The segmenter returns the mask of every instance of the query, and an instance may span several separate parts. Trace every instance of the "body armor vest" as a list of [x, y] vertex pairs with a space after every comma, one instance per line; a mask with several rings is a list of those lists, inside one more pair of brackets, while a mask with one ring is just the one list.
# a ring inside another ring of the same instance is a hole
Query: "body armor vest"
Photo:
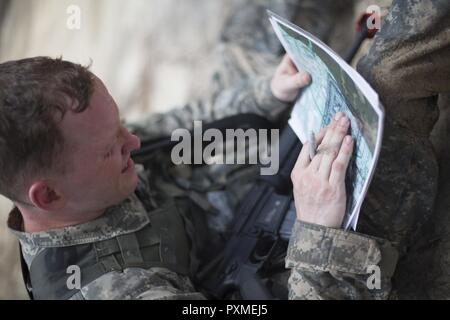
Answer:
[[150, 220], [143, 228], [135, 232], [120, 235], [110, 239], [84, 244], [65, 247], [46, 248], [33, 259], [30, 268], [30, 277], [33, 295], [34, 299], [68, 299], [80, 290], [68, 288], [67, 281], [71, 274], [67, 274], [67, 268], [72, 265], [79, 266], [81, 273], [81, 288], [94, 280], [107, 273], [114, 271], [120, 272], [127, 268], [135, 267], [142, 268], [162, 267], [183, 275], [189, 275], [190, 267], [190, 243], [185, 231], [184, 222], [176, 204], [173, 202], [160, 208], [148, 212]]

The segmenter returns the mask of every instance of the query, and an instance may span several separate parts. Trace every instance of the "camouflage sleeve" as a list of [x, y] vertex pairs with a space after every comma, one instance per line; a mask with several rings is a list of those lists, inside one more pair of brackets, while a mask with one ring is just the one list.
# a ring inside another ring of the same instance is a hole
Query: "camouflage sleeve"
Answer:
[[270, 87], [270, 78], [264, 77], [256, 77], [258, 78], [248, 79], [226, 89], [206, 100], [190, 103], [181, 108], [177, 108], [165, 113], [152, 114], [140, 121], [128, 124], [130, 131], [144, 139], [152, 139], [164, 136], [170, 136], [173, 131], [178, 128], [183, 128], [192, 129], [194, 120], [209, 122], [240, 113], [255, 113], [264, 116], [269, 119], [275, 120], [291, 105], [278, 100], [272, 93]]
[[120, 272], [116, 271], [105, 274], [80, 289], [82, 290], [71, 298], [74, 300], [84, 299], [89, 300], [126, 300], [131, 299], [154, 300], [201, 300], [206, 298], [201, 293], [196, 292], [191, 282], [188, 277], [180, 275], [167, 269], [155, 267], [150, 269], [136, 268], [128, 268]]
[[289, 299], [388, 299], [391, 288], [390, 279], [394, 272], [397, 260], [397, 253], [390, 243], [382, 239], [337, 229], [333, 229], [318, 225], [297, 221], [294, 226], [287, 253], [286, 266], [291, 272], [288, 285], [289, 289]]

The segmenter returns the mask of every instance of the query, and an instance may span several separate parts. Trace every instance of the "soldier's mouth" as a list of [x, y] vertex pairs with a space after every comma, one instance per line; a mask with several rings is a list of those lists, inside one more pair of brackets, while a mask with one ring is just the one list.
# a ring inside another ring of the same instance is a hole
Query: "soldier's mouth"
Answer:
[[125, 166], [122, 170], [122, 173], [126, 173], [131, 167], [132, 169], [133, 164], [134, 164], [132, 159], [130, 158], [132, 157], [129, 157], [127, 162]]

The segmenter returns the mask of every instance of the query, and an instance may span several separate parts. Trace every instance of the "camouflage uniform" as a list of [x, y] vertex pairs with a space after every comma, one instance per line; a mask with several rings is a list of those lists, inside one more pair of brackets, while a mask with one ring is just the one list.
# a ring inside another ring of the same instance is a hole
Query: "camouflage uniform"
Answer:
[[[19, 211], [15, 209], [11, 212], [8, 222], [8, 226], [19, 238], [26, 263], [30, 267], [36, 258], [43, 254], [50, 248], [68, 247], [83, 244], [101, 244], [109, 240], [114, 240], [132, 234], [150, 224], [150, 220], [142, 204], [134, 194], [122, 203], [108, 209], [102, 217], [84, 224], [32, 234], [21, 232], [22, 218]], [[122, 268], [118, 266], [84, 286], [79, 290], [73, 290], [69, 299], [168, 299], [176, 297], [182, 299], [198, 299], [203, 297], [196, 293], [188, 277], [177, 273], [166, 268], [155, 267], [148, 269], [134, 267]], [[33, 292], [35, 299], [51, 299], [56, 297], [52, 295], [42, 297], [36, 294], [34, 285]], [[45, 272], [41, 276], [50, 283], [53, 279], [48, 279]], [[62, 266], [64, 270], [73, 264], [69, 262], [67, 266]], [[49, 269], [53, 262], [49, 260]], [[82, 279], [85, 273], [81, 270]], [[64, 257], [59, 256], [60, 261]], [[58, 261], [53, 261], [55, 265]], [[56, 298], [61, 299], [58, 295]]]

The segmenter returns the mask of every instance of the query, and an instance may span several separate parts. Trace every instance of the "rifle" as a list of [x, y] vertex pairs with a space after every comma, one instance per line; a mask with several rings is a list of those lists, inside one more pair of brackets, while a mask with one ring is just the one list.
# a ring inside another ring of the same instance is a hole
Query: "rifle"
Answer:
[[231, 232], [225, 247], [219, 250], [220, 254], [202, 270], [201, 274], [197, 275], [198, 285], [204, 292], [213, 298], [223, 299], [237, 293], [241, 299], [253, 299], [262, 300], [273, 299], [274, 295], [269, 289], [264, 278], [274, 269], [278, 266], [277, 261], [281, 261], [283, 265], [287, 246], [296, 217], [292, 193], [292, 185], [290, 179], [290, 174], [298, 157], [302, 146], [297, 136], [290, 127], [286, 126], [282, 133], [280, 140], [280, 170], [276, 176], [262, 176], [244, 198], [237, 210]]

